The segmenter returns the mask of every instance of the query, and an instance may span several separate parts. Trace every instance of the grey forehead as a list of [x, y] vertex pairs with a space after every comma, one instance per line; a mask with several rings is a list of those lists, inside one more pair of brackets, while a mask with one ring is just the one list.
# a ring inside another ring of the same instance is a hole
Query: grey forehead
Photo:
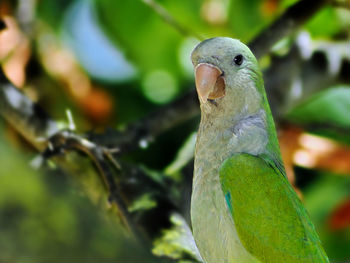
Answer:
[[215, 44], [224, 45], [233, 46], [239, 44], [244, 45], [243, 43], [236, 39], [234, 39], [227, 37], [213, 37], [215, 38], [210, 38], [205, 40], [200, 43], [199, 43], [198, 47], [209, 44], [209, 43], [215, 45]]
[[226, 37], [217, 37], [213, 38], [207, 39], [198, 44], [194, 51], [204, 54], [207, 53], [218, 52], [223, 51], [231, 53], [241, 52], [245, 53], [249, 52], [249, 51], [248, 47], [241, 42], [239, 40]]

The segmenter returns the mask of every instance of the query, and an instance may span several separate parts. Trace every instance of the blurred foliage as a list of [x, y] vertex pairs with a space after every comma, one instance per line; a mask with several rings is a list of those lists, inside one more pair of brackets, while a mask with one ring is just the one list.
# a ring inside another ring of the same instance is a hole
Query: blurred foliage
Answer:
[[328, 7], [330, 8], [325, 8], [316, 15], [315, 16], [312, 20], [308, 22], [307, 27], [307, 28], [314, 38], [315, 37], [328, 37], [333, 36], [339, 33], [341, 27], [340, 24], [340, 20], [338, 17], [337, 12], [334, 8]]
[[[192, 236], [191, 230], [188, 226], [186, 222], [183, 217], [177, 214], [172, 214], [170, 219], [173, 224], [172, 228], [164, 230], [160, 238], [155, 240], [154, 247], [152, 251], [155, 255], [164, 256], [168, 256], [175, 259], [179, 259], [183, 258], [187, 254], [191, 255], [194, 259], [202, 260], [199, 254], [194, 241], [191, 236]], [[181, 260], [180, 263], [193, 262], [185, 260]], [[192, 242], [188, 242], [188, 240], [193, 240]]]
[[[68, 177], [62, 172], [49, 169], [40, 173], [29, 166], [33, 154], [23, 154], [3, 140], [0, 140], [0, 249], [0, 262], [77, 262], [81, 261], [88, 262], [154, 262], [141, 247], [125, 235], [125, 231], [120, 227], [116, 227], [115, 223], [107, 220], [99, 210], [85, 198], [79, 190], [72, 190], [74, 187]], [[0, 136], [4, 137], [4, 126], [1, 122], [2, 130]], [[130, 253], [131, 249], [136, 249], [139, 253]]]
[[[193, 88], [193, 73], [189, 55], [194, 46], [202, 39], [221, 35], [238, 38], [245, 42], [249, 42], [289, 7], [296, 0], [176, 0], [71, 0], [19, 1], [1, 0], [0, 5], [0, 15], [11, 16], [20, 32], [9, 40], [0, 40], [0, 61], [2, 66], [7, 68], [13, 82], [18, 81], [21, 68], [26, 76], [26, 83], [19, 86], [57, 120], [62, 122], [66, 108], [71, 109], [79, 131], [111, 127], [123, 130], [128, 123], [139, 119], [158, 107], [171, 101]], [[105, 218], [100, 211], [85, 198], [62, 171], [48, 167], [38, 170], [32, 169], [29, 163], [38, 154], [4, 123], [0, 125], [0, 262], [154, 262], [147, 253], [130, 239], [119, 226]], [[349, 206], [345, 205], [350, 196], [350, 171], [346, 170], [342, 175], [336, 174], [330, 165], [327, 170], [314, 167], [294, 170], [304, 201], [313, 219], [328, 254], [332, 262], [350, 261], [350, 231]], [[342, 85], [322, 91], [307, 99], [289, 113], [284, 121], [299, 125], [317, 134], [339, 142], [347, 151], [340, 157], [347, 162], [350, 158], [348, 151], [350, 122], [350, 86]], [[140, 149], [124, 157], [124, 161], [135, 163], [146, 171], [156, 170], [158, 177], [162, 170], [167, 178], [179, 184], [189, 181], [186, 172], [192, 157], [198, 118], [182, 124], [163, 134], [150, 144], [141, 145]], [[331, 42], [341, 38], [349, 41], [350, 11], [329, 6], [318, 12], [303, 28], [315, 39], [324, 39]], [[174, 224], [173, 228], [164, 230], [154, 243], [153, 254], [179, 257], [184, 246], [183, 236], [189, 234], [182, 218], [173, 215], [171, 219]], [[153, 208], [155, 204], [150, 195], [144, 195], [129, 209], [133, 210]], [[10, 67], [12, 57], [17, 64], [15, 70]], [[294, 36], [290, 36], [284, 43], [292, 43]], [[28, 62], [17, 59], [28, 56]], [[180, 199], [182, 189], [175, 191]], [[196, 254], [188, 248], [188, 254]], [[30, 45], [22, 46], [28, 40]]]
[[[350, 117], [349, 113], [350, 109], [350, 87], [344, 86], [336, 87], [320, 92], [313, 96], [293, 110], [288, 114], [288, 118], [295, 123], [314, 126], [315, 128], [314, 132], [317, 134], [326, 136], [350, 145], [350, 134], [342, 132], [340, 133], [336, 131], [337, 129], [344, 131], [350, 128]], [[329, 127], [333, 127], [335, 131], [330, 130]]]
[[[305, 205], [311, 216], [311, 218], [318, 228], [319, 234], [325, 249], [332, 260], [337, 261], [343, 261], [349, 258], [348, 248], [350, 247], [350, 231], [349, 227], [344, 228], [343, 226], [338, 227], [331, 222], [336, 220], [334, 212], [337, 207], [346, 200], [349, 201], [349, 197], [350, 181], [348, 177], [341, 177], [338, 175], [324, 173], [320, 173], [320, 177], [316, 182], [305, 189]], [[343, 214], [349, 214], [349, 211], [343, 211]]]
[[320, 92], [303, 104], [299, 106], [290, 113], [289, 117], [295, 121], [299, 121], [305, 123], [326, 123], [335, 125], [340, 127], [349, 128], [350, 126], [350, 115], [346, 113], [350, 112], [350, 87], [344, 87], [335, 87], [331, 89], [324, 91]]

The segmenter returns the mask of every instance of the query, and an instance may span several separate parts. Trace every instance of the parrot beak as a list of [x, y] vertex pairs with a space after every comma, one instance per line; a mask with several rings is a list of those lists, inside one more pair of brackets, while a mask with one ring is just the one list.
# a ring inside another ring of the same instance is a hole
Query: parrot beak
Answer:
[[222, 75], [222, 71], [217, 67], [213, 65], [206, 63], [201, 63], [196, 66], [195, 71], [195, 79], [196, 87], [199, 98], [202, 103], [205, 103], [209, 99], [216, 99], [225, 96], [225, 81]]

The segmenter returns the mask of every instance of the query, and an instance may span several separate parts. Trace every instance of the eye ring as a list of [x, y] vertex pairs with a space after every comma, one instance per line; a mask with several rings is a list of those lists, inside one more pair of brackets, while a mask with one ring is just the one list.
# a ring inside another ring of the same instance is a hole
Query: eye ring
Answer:
[[243, 55], [239, 54], [240, 55], [235, 56], [233, 60], [234, 64], [238, 66], [239, 66], [243, 63], [243, 59], [244, 59]]

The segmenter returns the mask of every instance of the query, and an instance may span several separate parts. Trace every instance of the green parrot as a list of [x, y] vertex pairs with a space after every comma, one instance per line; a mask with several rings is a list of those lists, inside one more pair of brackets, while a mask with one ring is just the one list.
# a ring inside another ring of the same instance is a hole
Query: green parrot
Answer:
[[224, 37], [219, 37], [206, 40], [197, 45], [191, 55], [192, 62], [195, 68], [195, 81], [201, 109], [201, 120], [196, 142], [193, 187], [191, 205], [191, 217], [194, 237], [201, 256], [206, 263], [261, 262], [275, 263], [320, 262], [329, 262], [313, 225], [306, 210], [288, 181], [282, 161], [273, 120], [265, 93], [262, 75], [256, 59], [248, 47], [238, 40]]

